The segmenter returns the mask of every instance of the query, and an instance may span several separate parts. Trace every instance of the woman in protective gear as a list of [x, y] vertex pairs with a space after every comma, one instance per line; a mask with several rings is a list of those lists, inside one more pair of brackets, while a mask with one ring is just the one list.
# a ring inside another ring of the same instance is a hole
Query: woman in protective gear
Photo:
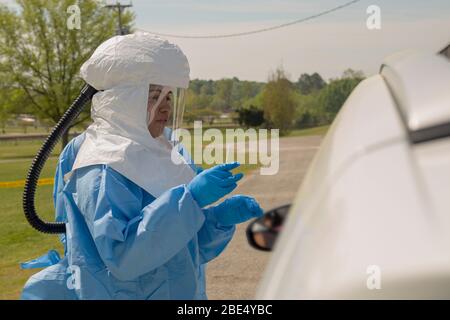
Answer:
[[[231, 170], [237, 167], [238, 163], [222, 164], [200, 172], [181, 145], [174, 142], [171, 134], [181, 121], [184, 107], [184, 95], [189, 83], [189, 67], [187, 59], [178, 46], [147, 33], [113, 37], [98, 47], [91, 57], [81, 68], [81, 77], [100, 92], [93, 96], [91, 114], [93, 122], [85, 132], [70, 142], [60, 156], [55, 178], [54, 197], [57, 220], [66, 222], [66, 233], [62, 238], [65, 248], [64, 259], [45, 257], [31, 262], [23, 267], [49, 266], [28, 279], [22, 293], [22, 299], [205, 299], [205, 265], [223, 251], [233, 236], [236, 224], [261, 215], [263, 211], [252, 197], [233, 196], [215, 206], [209, 206], [235, 189], [242, 174], [232, 175]], [[178, 149], [176, 162], [172, 160], [174, 147]]]

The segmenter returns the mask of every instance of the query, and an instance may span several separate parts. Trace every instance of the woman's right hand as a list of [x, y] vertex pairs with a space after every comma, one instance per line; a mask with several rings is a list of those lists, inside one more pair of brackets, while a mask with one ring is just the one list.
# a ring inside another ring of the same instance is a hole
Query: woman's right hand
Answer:
[[193, 179], [187, 186], [188, 189], [197, 203], [202, 208], [217, 201], [219, 199], [233, 191], [237, 186], [236, 182], [240, 180], [244, 175], [241, 173], [234, 175], [230, 172], [241, 165], [237, 162], [218, 165], [203, 171], [193, 178]]

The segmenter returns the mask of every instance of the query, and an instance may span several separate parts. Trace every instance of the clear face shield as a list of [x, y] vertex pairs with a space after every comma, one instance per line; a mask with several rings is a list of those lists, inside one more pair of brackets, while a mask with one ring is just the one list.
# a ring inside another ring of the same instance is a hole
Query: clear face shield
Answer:
[[183, 125], [183, 117], [185, 106], [186, 89], [166, 86], [156, 85], [151, 84], [149, 87], [149, 91], [147, 109], [147, 122], [149, 131], [153, 138], [156, 138], [160, 136], [164, 133], [164, 128], [168, 128], [171, 129], [171, 134], [168, 138], [172, 145], [176, 145], [179, 141], [177, 136], [177, 130]]

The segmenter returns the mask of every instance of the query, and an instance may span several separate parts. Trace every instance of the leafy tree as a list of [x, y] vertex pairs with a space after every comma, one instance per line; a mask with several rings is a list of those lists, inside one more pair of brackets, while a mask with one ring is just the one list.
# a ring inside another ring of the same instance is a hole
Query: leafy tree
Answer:
[[319, 90], [326, 86], [326, 83], [318, 73], [314, 73], [310, 75], [306, 73], [303, 73], [298, 80], [295, 85], [303, 95], [306, 95]]
[[213, 80], [209, 80], [207, 81], [203, 81], [204, 83], [201, 88], [200, 94], [205, 95], [211, 95], [215, 94], [215, 90], [214, 87], [215, 85]]
[[222, 111], [227, 109], [227, 105], [225, 100], [224, 100], [220, 97], [217, 95], [214, 95], [210, 104], [211, 108], [215, 110], [220, 110]]
[[328, 122], [321, 107], [318, 97], [319, 96], [319, 92], [314, 94], [304, 95], [299, 94], [296, 96], [297, 100], [297, 108], [295, 118], [295, 126], [298, 128], [305, 128], [312, 127], [324, 124]]
[[186, 99], [186, 109], [188, 110], [199, 109], [203, 109], [209, 107], [214, 97], [215, 96], [200, 94], [202, 95], [197, 95], [190, 90], [189, 89]]
[[223, 79], [216, 82], [217, 92], [218, 97], [224, 101], [225, 101], [225, 110], [223, 111], [227, 111], [231, 110], [232, 106], [232, 97], [233, 83], [233, 79]]
[[[260, 94], [264, 85], [263, 83], [254, 82], [250, 81], [239, 81], [236, 77], [233, 84], [232, 97], [232, 105], [235, 110], [244, 106], [249, 107], [252, 103], [247, 102], [252, 99], [259, 94]], [[258, 106], [262, 106], [259, 103]]]
[[319, 96], [319, 100], [325, 114], [329, 121], [333, 121], [332, 120], [338, 112], [350, 94], [353, 90], [358, 84], [362, 80], [359, 78], [344, 78], [331, 81], [322, 91]]
[[259, 108], [262, 108], [263, 104], [263, 89], [261, 89], [261, 91], [256, 95], [246, 100], [242, 103], [242, 107], [247, 108], [251, 107], [253, 105]]
[[26, 113], [26, 108], [27, 103], [26, 98], [21, 90], [17, 88], [11, 88], [2, 87], [0, 90], [0, 123], [1, 133], [6, 133], [6, 125], [13, 115], [20, 113]]
[[364, 73], [360, 70], [354, 70], [350, 68], [349, 68], [345, 70], [344, 71], [341, 78], [342, 79], [357, 79], [361, 80], [365, 78], [365, 77]]
[[[223, 79], [215, 81], [211, 80], [203, 80], [195, 79], [190, 82], [190, 84], [186, 101], [187, 110], [210, 108], [222, 112], [228, 112], [232, 109], [243, 107], [248, 107], [251, 103], [248, 102], [261, 93], [264, 83], [249, 81], [241, 81], [235, 77], [231, 79]], [[262, 104], [258, 103], [258, 107]]]
[[200, 80], [195, 79], [195, 80], [190, 81], [189, 85], [189, 89], [193, 94], [198, 95], [200, 94], [200, 91], [202, 87], [202, 81]]
[[257, 127], [263, 124], [264, 122], [264, 111], [260, 109], [253, 105], [252, 105], [248, 108], [240, 108], [235, 111], [238, 113], [238, 118], [239, 124], [244, 126], [247, 127]]
[[14, 87], [9, 83], [8, 78], [6, 74], [0, 70], [0, 123], [1, 133], [6, 133], [6, 125], [8, 121], [13, 117], [11, 116], [21, 113], [26, 113], [27, 102], [23, 93], [20, 89]]
[[296, 106], [296, 102], [294, 94], [294, 88], [292, 84], [288, 79], [282, 67], [279, 67], [276, 71], [269, 76], [269, 81], [264, 89], [262, 100], [265, 120], [269, 126], [280, 129], [280, 134], [286, 134], [292, 126], [293, 116]]
[[[0, 70], [8, 75], [10, 86], [20, 88], [26, 96], [32, 107], [33, 113], [41, 119], [56, 123], [61, 117], [69, 105], [78, 94], [83, 82], [78, 76], [79, 69], [84, 61], [88, 59], [97, 46], [115, 33], [116, 13], [100, 7], [98, 2], [90, 0], [81, 0], [76, 3], [80, 9], [81, 25], [81, 30], [74, 29], [69, 30], [67, 22], [72, 13], [67, 13], [68, 7], [75, 4], [74, 0], [17, 0], [18, 11], [9, 8], [5, 5], [0, 5]], [[128, 28], [135, 17], [127, 11], [122, 17], [123, 25]], [[90, 116], [87, 109], [72, 126], [76, 125], [86, 120]], [[63, 138], [63, 146], [67, 143], [68, 133]]]

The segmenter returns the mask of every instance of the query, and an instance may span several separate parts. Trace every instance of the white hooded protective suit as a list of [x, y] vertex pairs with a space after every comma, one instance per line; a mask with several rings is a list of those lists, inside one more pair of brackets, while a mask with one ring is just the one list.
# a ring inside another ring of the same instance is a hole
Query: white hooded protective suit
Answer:
[[76, 159], [73, 170], [95, 164], [107, 164], [154, 196], [157, 197], [170, 188], [190, 181], [195, 175], [192, 169], [178, 153], [173, 153], [180, 158], [174, 162], [171, 158], [172, 147], [167, 138], [167, 134], [154, 139], [149, 133], [147, 119], [147, 104], [149, 85], [154, 84], [179, 88], [187, 88], [189, 83], [189, 65], [186, 57], [177, 46], [159, 38], [144, 33], [114, 37], [99, 46], [89, 60], [85, 62], [81, 68], [81, 78], [98, 90], [103, 90], [94, 95], [92, 102], [91, 115], [94, 122], [86, 131], [86, 137]]
[[28, 268], [49, 266], [28, 279], [22, 293], [22, 299], [205, 299], [205, 265], [223, 251], [233, 236], [235, 226], [224, 226], [219, 223], [213, 207], [201, 209], [186, 185], [195, 174], [183, 156], [181, 165], [175, 165], [171, 160], [171, 147], [166, 134], [154, 140], [147, 127], [147, 98], [150, 84], [186, 88], [189, 80], [189, 69], [186, 57], [177, 46], [146, 33], [115, 37], [102, 44], [82, 67], [81, 75], [89, 84], [102, 91], [95, 94], [92, 104], [92, 116], [94, 123], [81, 135], [71, 141], [60, 155], [55, 178], [54, 195], [57, 221], [66, 222], [66, 233], [63, 238], [65, 257], [60, 260], [53, 254], [36, 259], [23, 265]]

